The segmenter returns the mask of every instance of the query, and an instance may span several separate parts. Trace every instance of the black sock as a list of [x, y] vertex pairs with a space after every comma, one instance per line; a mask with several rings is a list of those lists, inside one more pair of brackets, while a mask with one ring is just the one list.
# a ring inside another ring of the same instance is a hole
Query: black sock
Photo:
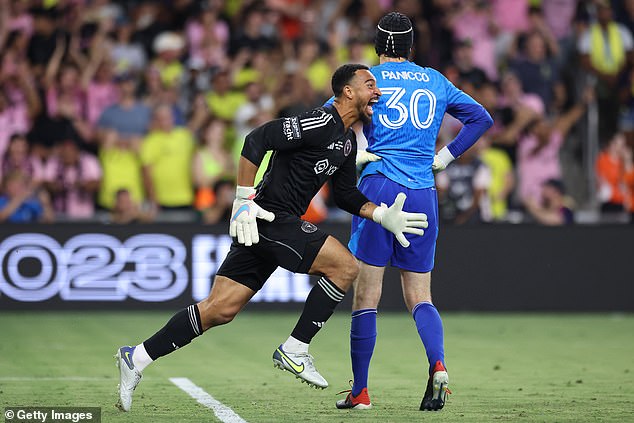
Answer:
[[295, 338], [305, 343], [309, 343], [316, 334], [333, 313], [335, 308], [341, 301], [344, 297], [345, 293], [331, 281], [325, 277], [321, 277], [316, 284], [311, 290], [306, 300], [303, 311], [291, 335]]
[[177, 313], [168, 321], [166, 325], [143, 343], [148, 354], [153, 361], [172, 352], [179, 348], [188, 344], [196, 337], [203, 333], [199, 311], [197, 305], [193, 304]]

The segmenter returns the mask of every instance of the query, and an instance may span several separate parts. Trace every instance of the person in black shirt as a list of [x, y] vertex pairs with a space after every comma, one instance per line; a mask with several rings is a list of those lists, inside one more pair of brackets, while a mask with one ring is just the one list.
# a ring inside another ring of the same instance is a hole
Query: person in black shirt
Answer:
[[[321, 107], [300, 115], [271, 121], [252, 131], [246, 138], [239, 164], [236, 194], [230, 224], [230, 235], [235, 238], [229, 253], [217, 272], [209, 298], [180, 311], [158, 332], [136, 347], [125, 346], [120, 348], [115, 357], [120, 370], [119, 408], [124, 411], [130, 410], [132, 393], [140, 380], [142, 371], [149, 363], [189, 343], [209, 328], [230, 322], [279, 266], [292, 271], [322, 276], [308, 295], [301, 315], [289, 338], [274, 351], [273, 360], [276, 367], [287, 370], [314, 387], [325, 389], [329, 384], [315, 369], [312, 356], [308, 352], [309, 343], [333, 312], [358, 274], [358, 262], [341, 243], [312, 224], [300, 219], [315, 194], [328, 179], [332, 177], [334, 197], [338, 206], [353, 214], [373, 220], [395, 234], [398, 241], [406, 247], [409, 243], [405, 238], [404, 232], [422, 235], [427, 225], [427, 215], [402, 211], [405, 194], [399, 194], [391, 207], [371, 203], [356, 187], [356, 137], [350, 126], [359, 120], [370, 122], [373, 106], [381, 94], [374, 77], [365, 65], [343, 65], [333, 74], [332, 83], [335, 99], [332, 106]], [[262, 181], [257, 187], [253, 187], [256, 173], [267, 150], [275, 151]]]

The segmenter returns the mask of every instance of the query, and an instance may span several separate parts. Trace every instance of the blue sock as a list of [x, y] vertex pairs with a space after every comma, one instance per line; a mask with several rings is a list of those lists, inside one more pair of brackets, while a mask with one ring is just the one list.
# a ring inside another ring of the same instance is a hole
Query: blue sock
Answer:
[[363, 388], [367, 388], [369, 367], [376, 341], [377, 331], [376, 329], [377, 309], [362, 309], [352, 312], [350, 341], [353, 376], [354, 380], [352, 391], [352, 396], [358, 396]]
[[422, 302], [413, 307], [412, 314], [416, 324], [417, 330], [425, 348], [431, 372], [436, 362], [441, 361], [444, 365], [444, 342], [442, 320], [437, 310], [433, 304], [428, 302]]

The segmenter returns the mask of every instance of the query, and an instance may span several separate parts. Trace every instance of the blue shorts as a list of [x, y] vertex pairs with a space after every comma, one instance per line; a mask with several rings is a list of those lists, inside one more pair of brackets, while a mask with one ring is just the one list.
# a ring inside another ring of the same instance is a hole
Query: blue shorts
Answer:
[[411, 245], [407, 248], [402, 247], [393, 234], [375, 222], [353, 215], [350, 240], [348, 246], [351, 252], [360, 260], [370, 265], [383, 267], [389, 264], [400, 269], [423, 273], [429, 272], [433, 269], [438, 228], [438, 201], [435, 187], [420, 189], [410, 189], [395, 182], [378, 173], [363, 178], [359, 185], [359, 190], [365, 194], [367, 198], [377, 204], [385, 203], [389, 206], [392, 205], [398, 193], [403, 191], [407, 196], [403, 210], [409, 212], [424, 212], [428, 218], [428, 226], [423, 236], [411, 234], [405, 234]]

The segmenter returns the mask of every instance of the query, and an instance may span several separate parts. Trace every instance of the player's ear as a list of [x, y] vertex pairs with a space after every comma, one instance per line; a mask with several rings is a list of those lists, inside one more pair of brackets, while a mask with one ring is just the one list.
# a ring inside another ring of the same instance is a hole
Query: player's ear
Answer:
[[343, 89], [343, 94], [347, 97], [345, 98], [352, 99], [353, 97], [353, 91], [351, 86], [349, 85], [345, 85]]

